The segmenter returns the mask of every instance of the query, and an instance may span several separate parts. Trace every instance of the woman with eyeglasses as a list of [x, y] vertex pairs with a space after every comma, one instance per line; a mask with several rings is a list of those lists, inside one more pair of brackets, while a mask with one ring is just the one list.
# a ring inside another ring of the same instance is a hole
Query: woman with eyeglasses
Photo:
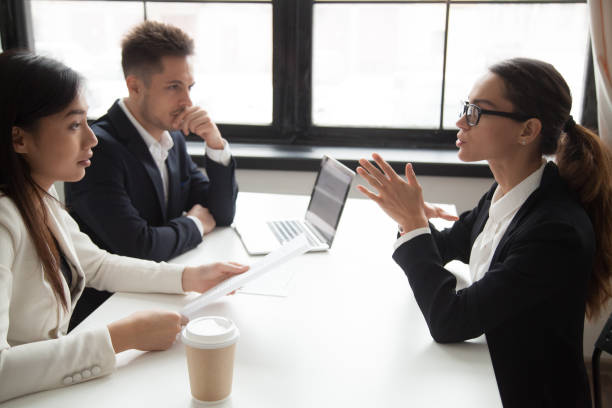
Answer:
[[[359, 190], [374, 201], [398, 223], [401, 233], [395, 244], [394, 259], [405, 273], [433, 337], [438, 343], [459, 342], [485, 334], [502, 402], [507, 407], [590, 407], [590, 394], [583, 356], [583, 318], [596, 316], [610, 295], [610, 279], [612, 267], [612, 156], [597, 135], [576, 123], [570, 115], [572, 101], [568, 85], [552, 65], [532, 59], [511, 59], [496, 64], [473, 86], [468, 101], [461, 106], [457, 137], [458, 157], [467, 162], [486, 160], [496, 181], [473, 210], [463, 213], [450, 229], [438, 231], [428, 222], [429, 218], [448, 215], [425, 201], [411, 164], [406, 165], [404, 181], [377, 153], [372, 156], [377, 166], [363, 158], [357, 171], [376, 192], [359, 185]], [[466, 288], [456, 291], [456, 278], [444, 266], [455, 259], [468, 263], [473, 282]], [[554, 161], [546, 160], [547, 155], [554, 155]]]
[[85, 285], [113, 291], [182, 293], [186, 291], [204, 291], [231, 276], [244, 272], [248, 267], [233, 263], [217, 263], [193, 268], [112, 255], [96, 247], [59, 203], [53, 183], [57, 181], [77, 181], [83, 177], [92, 157], [92, 149], [98, 143], [87, 123], [87, 106], [84, 98], [81, 79], [77, 73], [55, 60], [23, 52], [4, 52], [0, 57], [0, 402], [29, 393], [68, 385], [109, 374], [115, 369], [115, 354], [128, 349], [163, 350], [171, 346], [186, 319], [176, 312], [158, 311], [139, 312], [101, 328], [67, 334], [70, 317]]

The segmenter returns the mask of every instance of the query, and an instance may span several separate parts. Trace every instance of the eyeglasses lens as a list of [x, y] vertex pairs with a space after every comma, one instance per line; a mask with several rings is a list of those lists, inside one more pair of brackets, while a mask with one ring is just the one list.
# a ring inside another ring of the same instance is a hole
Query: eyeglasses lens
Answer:
[[479, 109], [473, 105], [468, 105], [466, 109], [466, 118], [469, 126], [474, 126], [478, 123], [479, 115]]
[[467, 103], [462, 101], [460, 101], [458, 107], [458, 117], [461, 118], [466, 114], [467, 107]]
[[459, 107], [459, 117], [461, 118], [465, 115], [469, 126], [474, 126], [478, 122], [479, 114], [479, 110], [475, 106], [468, 103], [461, 101]]
[[469, 125], [472, 126], [475, 122], [475, 115], [476, 111], [472, 105], [468, 105], [466, 109], [466, 119]]

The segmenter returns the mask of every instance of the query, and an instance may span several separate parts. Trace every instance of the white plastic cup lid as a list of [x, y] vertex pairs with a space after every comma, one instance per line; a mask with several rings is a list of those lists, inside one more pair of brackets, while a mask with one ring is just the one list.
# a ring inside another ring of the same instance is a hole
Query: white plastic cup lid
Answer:
[[238, 329], [232, 320], [219, 316], [206, 316], [191, 320], [183, 330], [181, 338], [183, 343], [195, 348], [208, 349], [224, 348], [234, 343], [238, 340], [240, 334]]

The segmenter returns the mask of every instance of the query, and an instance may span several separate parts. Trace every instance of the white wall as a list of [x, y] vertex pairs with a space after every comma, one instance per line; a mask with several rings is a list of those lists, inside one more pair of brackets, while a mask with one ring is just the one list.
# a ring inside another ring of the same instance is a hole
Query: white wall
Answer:
[[[425, 201], [456, 204], [458, 212], [461, 212], [473, 208], [482, 194], [490, 188], [493, 180], [485, 178], [465, 178], [422, 176], [418, 178], [423, 188]], [[310, 195], [316, 176], [316, 172], [255, 170], [238, 169], [236, 173], [240, 191]], [[363, 180], [357, 175], [350, 192], [350, 197], [357, 198], [366, 198], [354, 187], [358, 184], [364, 184]], [[63, 183], [57, 182], [55, 186], [62, 202], [64, 198]]]
[[[491, 186], [493, 179], [485, 178], [460, 178], [454, 177], [420, 176], [419, 181], [423, 188], [425, 200], [431, 202], [452, 203], [456, 205], [459, 213], [472, 208], [477, 204], [478, 200]], [[316, 177], [316, 172], [287, 171], [250, 170], [237, 170], [237, 175], [240, 191], [251, 192], [260, 192], [309, 195]], [[365, 182], [357, 175], [350, 192], [350, 197], [357, 198], [366, 198], [354, 186]]]

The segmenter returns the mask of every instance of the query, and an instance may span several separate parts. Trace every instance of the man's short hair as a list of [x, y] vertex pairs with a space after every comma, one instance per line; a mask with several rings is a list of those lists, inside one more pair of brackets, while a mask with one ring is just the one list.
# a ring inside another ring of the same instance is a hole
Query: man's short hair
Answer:
[[146, 21], [133, 28], [122, 40], [122, 65], [124, 76], [136, 75], [148, 84], [151, 74], [163, 71], [161, 59], [166, 56], [186, 57], [194, 54], [194, 40], [178, 27], [154, 21]]

